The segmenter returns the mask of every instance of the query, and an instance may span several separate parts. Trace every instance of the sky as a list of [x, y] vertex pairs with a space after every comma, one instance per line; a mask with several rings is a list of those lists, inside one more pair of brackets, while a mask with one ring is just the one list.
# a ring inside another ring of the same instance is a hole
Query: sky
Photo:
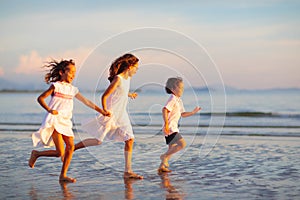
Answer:
[[300, 88], [300, 2], [295, 0], [260, 0], [246, 1], [242, 0], [180, 1], [142, 1], [79, 1], [75, 0], [69, 1], [0, 0], [0, 80], [6, 80], [23, 85], [27, 85], [35, 89], [44, 85], [43, 78], [45, 72], [42, 66], [49, 60], [74, 59], [77, 67], [77, 78], [74, 83], [80, 88], [91, 89], [104, 87], [107, 82], [107, 70], [111, 62], [119, 56], [127, 52], [135, 54], [139, 59], [139, 72], [132, 78], [133, 87], [142, 87], [146, 85], [164, 84], [167, 78], [171, 76], [181, 76], [188, 86], [203, 87], [224, 84], [228, 86], [243, 89]]

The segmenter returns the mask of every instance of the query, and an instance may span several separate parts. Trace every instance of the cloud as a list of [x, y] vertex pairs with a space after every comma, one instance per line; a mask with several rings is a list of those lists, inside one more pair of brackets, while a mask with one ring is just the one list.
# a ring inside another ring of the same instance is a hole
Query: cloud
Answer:
[[[5, 6], [2, 13], [8, 15], [0, 18], [2, 28], [0, 42], [4, 46], [0, 50], [4, 57], [12, 57], [9, 52], [17, 53], [23, 50], [16, 58], [10, 59], [19, 61], [13, 70], [21, 76], [36, 73], [43, 71], [42, 66], [52, 58], [57, 59], [74, 59], [78, 68], [77, 76], [81, 81], [79, 86], [84, 84], [91, 85], [92, 80], [97, 81], [102, 72], [106, 79], [107, 73], [106, 68], [113, 59], [111, 51], [116, 52], [121, 49], [123, 42], [118, 43], [110, 49], [106, 49], [94, 59], [89, 58], [84, 62], [92, 48], [85, 48], [81, 46], [93, 46], [106, 40], [119, 33], [140, 27], [163, 27], [176, 30], [192, 38], [205, 47], [222, 72], [225, 81], [235, 86], [240, 86], [244, 83], [243, 87], [263, 87], [265, 77], [271, 77], [273, 81], [264, 87], [272, 87], [300, 79], [295, 76], [299, 70], [299, 38], [298, 15], [295, 11], [300, 6], [292, 1], [288, 3], [282, 0], [264, 0], [247, 3], [243, 1], [231, 0], [225, 3], [221, 1], [213, 1], [207, 2], [202, 0], [179, 6], [175, 4], [164, 3], [158, 7], [156, 3], [151, 2], [145, 3], [126, 4], [116, 10], [111, 4], [79, 4], [75, 9], [77, 14], [73, 15], [74, 9], [66, 10], [63, 5], [53, 12], [52, 6], [56, 6], [51, 3], [42, 6], [37, 9], [36, 5], [24, 4], [19, 12], [8, 12], [15, 6]], [[137, 77], [133, 81], [142, 81], [155, 78], [164, 82], [165, 77], [159, 70], [164, 67], [168, 66], [172, 67], [174, 73], [184, 68], [186, 74], [191, 72], [187, 70], [184, 63], [180, 62], [171, 55], [147, 55], [143, 52], [137, 52], [141, 59], [141, 65], [146, 65], [140, 69]], [[151, 40], [151, 46], [161, 42], [169, 42], [170, 38], [163, 39]], [[170, 47], [182, 49], [177, 40], [171, 40]], [[2, 63], [6, 77], [12, 69], [4, 68], [6, 63]], [[199, 57], [190, 49], [190, 57], [195, 58]], [[283, 81], [276, 76], [288, 73]], [[137, 41], [142, 36], [138, 35], [131, 42]], [[150, 77], [148, 73], [157, 73], [154, 77]], [[198, 83], [200, 79], [195, 79], [194, 83]], [[109, 55], [103, 54], [103, 52], [111, 53]], [[160, 67], [154, 63], [161, 63]], [[250, 81], [255, 77], [257, 81]], [[135, 10], [134, 15], [131, 10]]]
[[[15, 73], [20, 74], [30, 75], [31, 74], [38, 74], [42, 71], [43, 71], [42, 67], [44, 66], [46, 62], [50, 61], [53, 59], [59, 61], [63, 59], [73, 59], [76, 63], [77, 66], [80, 66], [84, 61], [91, 51], [91, 48], [87, 48], [81, 47], [80, 48], [72, 50], [67, 50], [63, 52], [56, 52], [45, 56], [41, 56], [37, 51], [33, 50], [27, 55], [21, 55], [19, 59], [18, 67], [15, 69]], [[1, 72], [0, 70], [0, 74], [1, 76]]]
[[0, 76], [4, 76], [4, 71], [2, 67], [0, 67]]
[[15, 70], [16, 73], [21, 74], [30, 74], [39, 72], [41, 68], [43, 65], [43, 58], [35, 51], [31, 51], [29, 55], [24, 55], [20, 56], [19, 60], [19, 64], [17, 68]]

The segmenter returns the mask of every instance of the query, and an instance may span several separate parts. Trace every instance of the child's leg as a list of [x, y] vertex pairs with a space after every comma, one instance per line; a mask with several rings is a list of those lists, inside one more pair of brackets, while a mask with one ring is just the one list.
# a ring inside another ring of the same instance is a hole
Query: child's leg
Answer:
[[76, 151], [76, 150], [90, 146], [96, 146], [102, 144], [102, 142], [94, 138], [89, 138], [91, 139], [86, 139], [76, 144], [75, 147], [74, 151]]
[[74, 150], [74, 141], [73, 137], [64, 136], [64, 134], [62, 137], [66, 145], [65, 150], [65, 152], [63, 164], [59, 180], [61, 181], [68, 182], [76, 182], [76, 179], [75, 179], [68, 177], [67, 178], [67, 173], [70, 163], [72, 159], [72, 157]]
[[125, 165], [124, 178], [142, 179], [143, 179], [143, 176], [141, 176], [132, 172], [131, 163], [132, 157], [132, 153], [134, 141], [134, 139], [130, 139], [126, 141], [125, 142], [124, 153], [125, 161]]
[[160, 168], [164, 166], [167, 167], [168, 165], [168, 161], [172, 155], [176, 153], [182, 149], [186, 146], [186, 143], [184, 139], [182, 138], [180, 139], [176, 142], [177, 143], [169, 144], [169, 146], [168, 151], [166, 153], [161, 155], [161, 159], [162, 161], [160, 167]]
[[184, 139], [182, 138], [175, 143], [176, 144], [169, 145], [168, 151], [165, 154], [165, 155], [167, 158], [168, 161], [172, 155], [176, 153], [182, 149], [186, 146], [186, 143]]
[[124, 150], [125, 164], [125, 172], [132, 172], [131, 164], [132, 156], [132, 152], [134, 141], [134, 139], [130, 139], [126, 141], [125, 142]]
[[35, 150], [32, 151], [31, 156], [29, 160], [28, 165], [32, 168], [34, 168], [34, 165], [37, 159], [42, 156], [43, 157], [62, 157], [60, 156], [64, 155], [64, 145], [62, 137], [61, 133], [60, 135], [55, 129], [52, 135], [52, 138], [55, 144], [56, 148], [56, 150], [37, 151]]

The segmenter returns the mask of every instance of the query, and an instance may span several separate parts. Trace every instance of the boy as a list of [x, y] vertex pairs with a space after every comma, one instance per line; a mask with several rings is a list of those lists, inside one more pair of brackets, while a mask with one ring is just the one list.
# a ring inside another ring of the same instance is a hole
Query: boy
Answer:
[[184, 148], [186, 145], [186, 143], [182, 136], [180, 135], [178, 127], [178, 122], [181, 117], [188, 117], [193, 115], [197, 113], [201, 108], [196, 106], [193, 111], [189, 112], [185, 112], [183, 104], [180, 98], [183, 94], [184, 88], [183, 80], [179, 77], [175, 78], [168, 78], [165, 88], [166, 92], [171, 95], [166, 104], [162, 109], [162, 113], [164, 122], [163, 131], [165, 136], [166, 144], [169, 146], [168, 151], [160, 156], [161, 163], [158, 169], [158, 173], [165, 172], [172, 172], [168, 168], [169, 166], [168, 161], [172, 155]]

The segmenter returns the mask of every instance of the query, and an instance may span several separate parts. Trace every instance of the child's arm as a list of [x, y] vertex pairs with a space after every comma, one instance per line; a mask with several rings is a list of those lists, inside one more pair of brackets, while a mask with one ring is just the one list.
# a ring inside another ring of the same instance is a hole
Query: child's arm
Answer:
[[170, 131], [169, 128], [168, 114], [170, 111], [164, 107], [162, 110], [162, 112], [164, 123], [164, 127], [163, 131], [165, 135], [168, 135], [169, 131]]
[[197, 107], [199, 106], [195, 107], [193, 111], [189, 112], [185, 112], [181, 113], [181, 117], [187, 117], [191, 116], [195, 114], [200, 110], [201, 110], [201, 107]]
[[93, 109], [98, 112], [105, 116], [110, 116], [110, 113], [105, 112], [91, 101], [83, 96], [79, 91], [75, 96], [76, 98], [84, 104], [92, 109]]
[[107, 110], [107, 106], [106, 101], [107, 99], [114, 90], [115, 92], [115, 90], [120, 83], [120, 79], [117, 75], [110, 84], [104, 93], [103, 92], [102, 99], [102, 105], [104, 112], [110, 112], [108, 111]]
[[132, 98], [130, 99], [135, 99], [138, 95], [138, 94], [134, 92], [135, 93], [128, 93], [128, 97]]
[[45, 101], [45, 99], [53, 93], [55, 88], [54, 87], [52, 84], [51, 86], [38, 97], [37, 100], [42, 107], [48, 112], [54, 115], [57, 115], [58, 113], [58, 111], [54, 110], [53, 110], [49, 107]]

